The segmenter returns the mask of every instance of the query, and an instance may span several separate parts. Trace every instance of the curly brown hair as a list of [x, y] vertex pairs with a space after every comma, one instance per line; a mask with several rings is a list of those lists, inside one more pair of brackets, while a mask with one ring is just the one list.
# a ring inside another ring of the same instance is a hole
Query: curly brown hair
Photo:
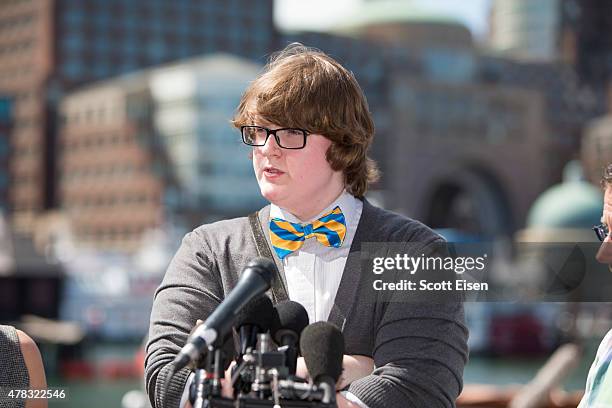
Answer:
[[272, 56], [262, 72], [249, 86], [243, 95], [232, 123], [236, 127], [252, 124], [257, 116], [279, 126], [300, 128], [314, 134], [320, 134], [331, 140], [332, 144], [325, 155], [333, 170], [343, 172], [346, 190], [357, 197], [362, 197], [367, 191], [369, 184], [378, 180], [379, 174], [376, 164], [367, 154], [374, 136], [374, 125], [365, 96], [352, 73], [322, 51], [304, 46], [294, 42], [278, 53]]

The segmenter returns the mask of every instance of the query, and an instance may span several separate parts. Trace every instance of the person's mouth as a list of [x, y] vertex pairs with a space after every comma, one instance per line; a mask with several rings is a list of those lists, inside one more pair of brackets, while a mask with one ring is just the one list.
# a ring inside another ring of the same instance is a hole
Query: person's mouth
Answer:
[[263, 172], [264, 176], [268, 178], [274, 178], [282, 176], [284, 172], [272, 166], [268, 166], [264, 167]]

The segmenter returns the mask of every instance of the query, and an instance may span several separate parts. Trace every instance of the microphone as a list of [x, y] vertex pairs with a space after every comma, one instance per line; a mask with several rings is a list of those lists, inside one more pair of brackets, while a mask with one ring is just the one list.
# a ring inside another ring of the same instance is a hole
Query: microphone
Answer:
[[214, 345], [222, 340], [226, 334], [230, 331], [237, 313], [252, 299], [262, 294], [270, 288], [274, 273], [275, 265], [271, 260], [264, 258], [256, 258], [248, 263], [241, 275], [236, 287], [231, 291], [225, 299], [212, 313], [204, 323], [195, 330], [172, 363], [172, 370], [168, 378], [194, 360], [210, 345]]
[[344, 351], [344, 339], [340, 330], [333, 324], [326, 322], [316, 322], [306, 327], [302, 333], [300, 343], [300, 348], [310, 375], [316, 385], [324, 391], [323, 403], [331, 403], [335, 402], [335, 385], [342, 372], [342, 366]]
[[278, 320], [273, 329], [273, 337], [276, 343], [280, 346], [279, 350], [285, 350], [286, 362], [290, 375], [295, 375], [299, 350], [299, 343], [300, 335], [304, 329], [309, 324], [309, 320], [307, 312], [303, 306], [297, 302], [293, 301], [286, 301], [275, 305]]
[[252, 300], [238, 314], [235, 321], [234, 327], [238, 329], [239, 337], [239, 348], [238, 359], [248, 352], [256, 347], [258, 334], [270, 330], [274, 314], [274, 309], [271, 301], [267, 296], [263, 295]]

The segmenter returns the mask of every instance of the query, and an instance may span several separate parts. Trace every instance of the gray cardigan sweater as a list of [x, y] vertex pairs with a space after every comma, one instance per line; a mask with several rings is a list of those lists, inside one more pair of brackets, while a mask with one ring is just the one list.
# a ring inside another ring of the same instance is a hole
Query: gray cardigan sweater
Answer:
[[[414, 407], [453, 407], [462, 387], [463, 368], [467, 360], [467, 330], [464, 324], [463, 304], [459, 301], [448, 301], [436, 304], [375, 301], [363, 301], [364, 282], [370, 278], [371, 271], [361, 271], [361, 244], [368, 242], [391, 242], [418, 243], [421, 249], [443, 242], [442, 238], [421, 223], [373, 206], [364, 200], [363, 212], [350, 251], [338, 291], [328, 320], [342, 329], [345, 339], [345, 354], [369, 356], [373, 358], [376, 368], [372, 374], [352, 383], [349, 390], [371, 408]], [[162, 283], [156, 292], [151, 315], [147, 356], [145, 362], [145, 382], [152, 407], [178, 407], [189, 372], [187, 368], [176, 373], [166, 390], [162, 389], [171, 362], [185, 342], [197, 319], [206, 319], [236, 284], [240, 272], [249, 261], [259, 255], [247, 217], [243, 217], [201, 226], [185, 236], [181, 246], [171, 262]], [[281, 276], [271, 297], [276, 302], [286, 299], [286, 283], [282, 262], [273, 255]], [[266, 206], [258, 214], [269, 245], [268, 223], [270, 207]]]

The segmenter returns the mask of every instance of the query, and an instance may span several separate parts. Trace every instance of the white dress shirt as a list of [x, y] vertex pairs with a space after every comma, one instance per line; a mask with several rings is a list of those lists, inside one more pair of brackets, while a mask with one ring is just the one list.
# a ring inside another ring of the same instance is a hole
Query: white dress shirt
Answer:
[[290, 254], [283, 259], [283, 263], [290, 299], [303, 305], [308, 313], [310, 323], [327, 320], [334, 303], [335, 296], [338, 289], [349, 252], [361, 215], [363, 207], [363, 203], [345, 191], [331, 204], [310, 220], [302, 221], [290, 213], [273, 204], [270, 210], [270, 218], [280, 218], [290, 222], [304, 224], [311, 223], [336, 207], [339, 206], [344, 215], [347, 229], [343, 243], [340, 248], [328, 247], [318, 242], [315, 237], [307, 238], [300, 249]]
[[[339, 206], [344, 215], [347, 229], [341, 248], [328, 247], [318, 242], [315, 237], [307, 238], [300, 249], [286, 256], [283, 260], [283, 264], [288, 290], [289, 299], [300, 303], [307, 311], [310, 323], [321, 321], [327, 321], [337, 293], [351, 246], [363, 209], [363, 202], [344, 191], [335, 201], [310, 220], [302, 221], [289, 212], [273, 204], [270, 210], [270, 218], [279, 218], [294, 223], [309, 224]], [[344, 390], [341, 394], [348, 400], [363, 408], [368, 408], [358, 397]]]

